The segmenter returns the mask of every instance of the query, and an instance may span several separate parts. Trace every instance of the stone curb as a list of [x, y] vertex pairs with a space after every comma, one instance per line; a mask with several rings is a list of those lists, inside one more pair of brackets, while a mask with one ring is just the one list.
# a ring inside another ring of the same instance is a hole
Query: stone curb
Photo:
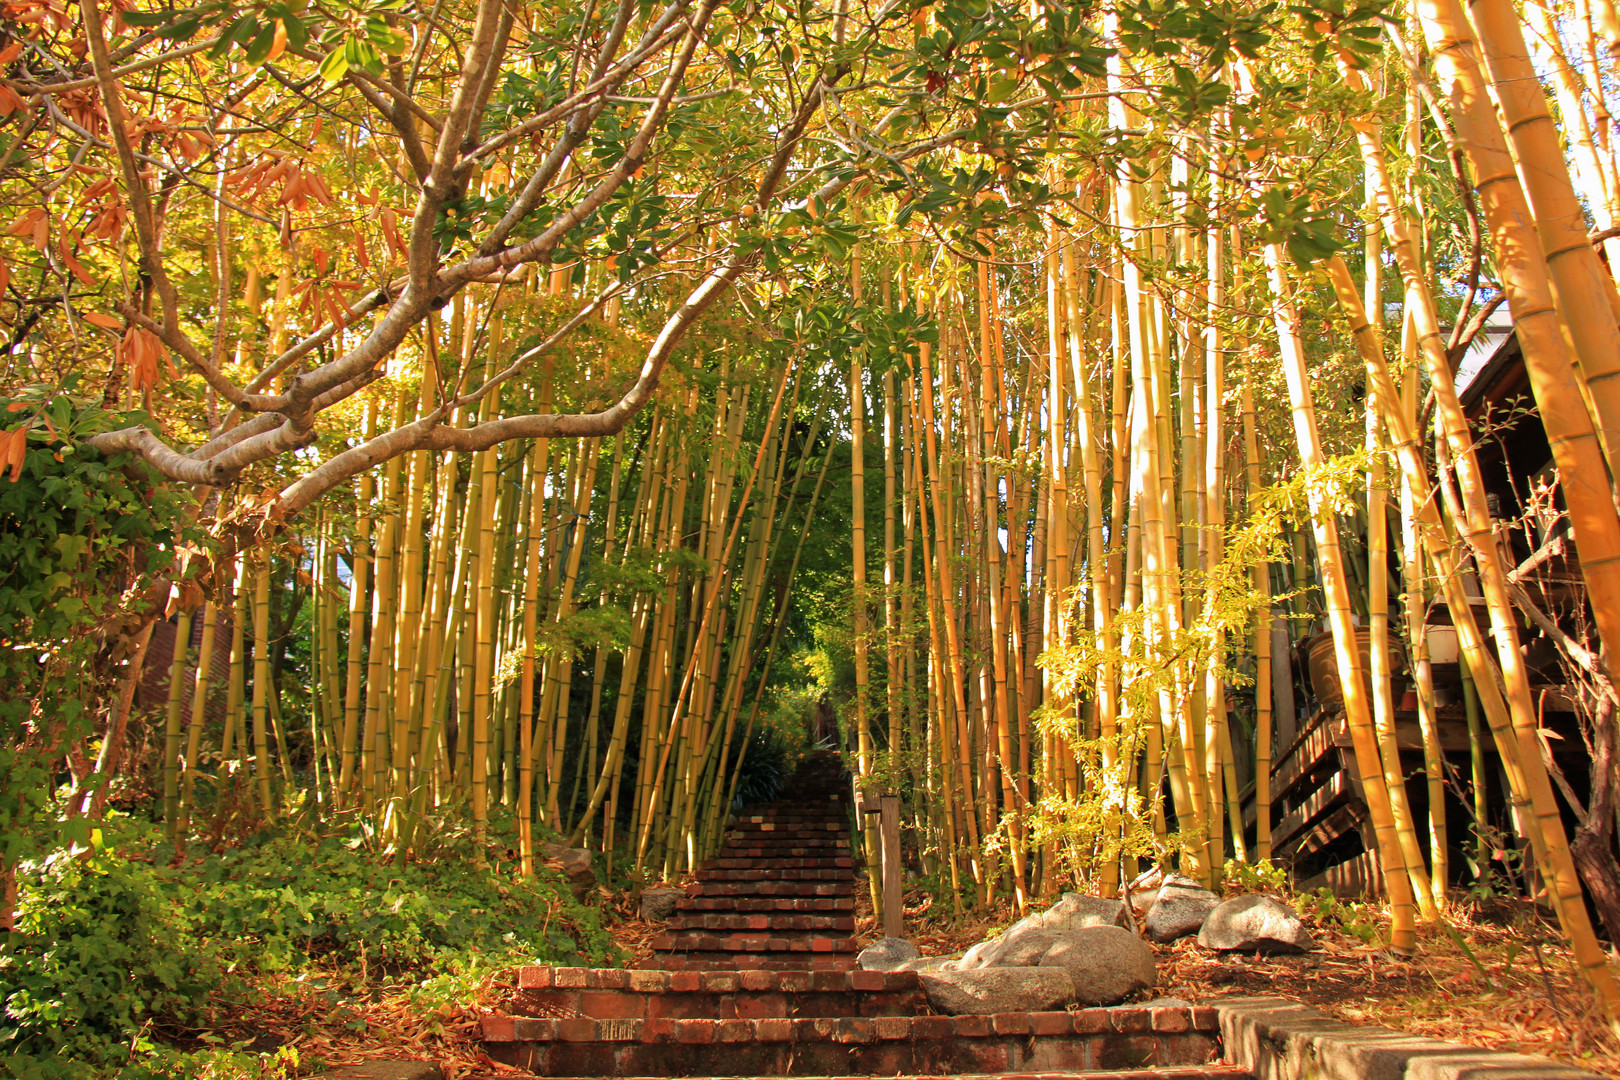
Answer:
[[1537, 1056], [1490, 1051], [1372, 1026], [1357, 1025], [1335, 1020], [1310, 1007], [1279, 997], [1222, 998], [1209, 1002], [1219, 1013], [1224, 1059], [1252, 1073], [1256, 1080], [1604, 1080], [1600, 1075]]

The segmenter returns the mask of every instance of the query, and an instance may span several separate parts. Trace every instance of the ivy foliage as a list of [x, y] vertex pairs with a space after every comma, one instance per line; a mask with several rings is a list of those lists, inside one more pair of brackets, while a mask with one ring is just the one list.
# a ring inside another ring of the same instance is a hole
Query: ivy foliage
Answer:
[[0, 862], [21, 857], [41, 809], [56, 785], [44, 762], [52, 752], [89, 734], [93, 719], [89, 709], [104, 681], [96, 665], [97, 653], [116, 638], [131, 598], [149, 578], [171, 565], [192, 501], [176, 486], [153, 481], [147, 468], [126, 456], [106, 458], [81, 440], [130, 420], [75, 396], [71, 379], [66, 390], [27, 389], [4, 405], [7, 427], [0, 438], [17, 451], [0, 490], [0, 687], [0, 843]]
[[534, 879], [503, 878], [452, 844], [432, 859], [399, 866], [368, 851], [363, 837], [289, 830], [262, 834], [244, 845], [174, 866], [134, 860], [122, 851], [165, 851], [154, 828], [121, 818], [108, 827], [120, 842], [81, 858], [60, 850], [21, 865], [17, 930], [0, 948], [0, 1060], [35, 1060], [39, 1076], [55, 1075], [45, 1062], [127, 1060], [130, 1046], [145, 1047], [149, 1027], [206, 1029], [209, 1012], [242, 992], [264, 993], [266, 976], [369, 966], [374, 975], [416, 983], [517, 963], [600, 966], [621, 960], [595, 909], [578, 902], [559, 873], [542, 868]]

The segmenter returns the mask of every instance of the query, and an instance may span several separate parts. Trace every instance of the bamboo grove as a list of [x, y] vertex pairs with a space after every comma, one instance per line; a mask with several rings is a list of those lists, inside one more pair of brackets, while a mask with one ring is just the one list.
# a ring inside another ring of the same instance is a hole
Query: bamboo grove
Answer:
[[[645, 879], [680, 876], [716, 848], [767, 732], [810, 733], [792, 695], [816, 647], [854, 782], [903, 794], [914, 862], [958, 911], [1079, 888], [1111, 895], [1150, 861], [1215, 884], [1229, 860], [1269, 860], [1276, 714], [1294, 715], [1294, 644], [1326, 630], [1398, 949], [1444, 916], [1449, 886], [1489, 875], [1488, 856], [1454, 866], [1505, 815], [1537, 896], [1552, 909], [1610, 1016], [1620, 1002], [1586, 899], [1616, 934], [1614, 852], [1594, 766], [1590, 814], [1547, 763], [1520, 628], [1545, 634], [1592, 689], [1588, 731], [1610, 748], [1615, 702], [1601, 643], [1619, 640], [1620, 297], [1613, 276], [1620, 189], [1608, 101], [1620, 47], [1620, 19], [1609, 0], [1339, 3], [1309, 5], [896, 5], [783, 14], [769, 74], [737, 58], [762, 9], [620, 10], [624, 21], [703, 77], [665, 157], [650, 134], [637, 152], [666, 186], [624, 222], [575, 215], [585, 233], [521, 266], [469, 271], [409, 313], [387, 355], [366, 356], [407, 293], [339, 311], [326, 267], [363, 258], [383, 180], [310, 197], [354, 211], [354, 249], [264, 218], [234, 250], [220, 222], [199, 217], [202, 295], [268, 335], [227, 362], [222, 315], [213, 356], [167, 383], [192, 428], [219, 429], [216, 374], [268, 388], [298, 334], [323, 365], [364, 358], [366, 375], [322, 407], [323, 433], [223, 484], [171, 467], [147, 425], [164, 412], [158, 366], [188, 331], [125, 302], [112, 380], [148, 417], [101, 440], [196, 490], [195, 522], [212, 534], [180, 551], [110, 693], [100, 754], [113, 754], [155, 618], [170, 617], [179, 642], [154, 718], [153, 772], [177, 843], [222, 815], [355, 814], [401, 859], [452, 814], [486, 842], [512, 821], [519, 871], [531, 874], [554, 842], [588, 846]], [[1585, 639], [1528, 601], [1509, 537], [1540, 526], [1495, 516], [1458, 389], [1458, 362], [1498, 307], [1510, 313], [1590, 607]], [[458, 204], [392, 247], [413, 290], [433, 228], [448, 251], [496, 215], [501, 188], [548, 154], [534, 182], [568, 207], [609, 167], [640, 178], [618, 139], [574, 163], [600, 110], [543, 145], [490, 138]], [[1443, 604], [1454, 625], [1473, 733], [1471, 773], [1446, 766], [1427, 651], [1428, 612]], [[761, 157], [723, 114], [743, 70], [781, 150]], [[8, 263], [37, 257], [75, 276], [30, 211], [6, 237]], [[107, 767], [68, 756], [69, 815], [99, 812]], [[1414, 692], [1425, 765], [1409, 777], [1396, 742], [1397, 696]], [[372, 105], [402, 90], [357, 54], [346, 86]], [[443, 127], [438, 102], [397, 102], [396, 127]], [[1447, 784], [1476, 810], [1475, 836], [1455, 837], [1445, 814]], [[1499, 763], [1506, 815], [1486, 807], [1485, 750]], [[15, 442], [55, 445], [43, 403]], [[319, 273], [299, 292], [300, 244], [319, 243]], [[506, 11], [501, 46], [543, 33]], [[35, 349], [37, 378], [65, 347], [60, 336]], [[649, 117], [675, 96], [624, 97]], [[537, 45], [513, 68], [542, 82]], [[703, 199], [733, 188], [746, 196], [725, 210]], [[692, 60], [700, 38], [732, 60]]]

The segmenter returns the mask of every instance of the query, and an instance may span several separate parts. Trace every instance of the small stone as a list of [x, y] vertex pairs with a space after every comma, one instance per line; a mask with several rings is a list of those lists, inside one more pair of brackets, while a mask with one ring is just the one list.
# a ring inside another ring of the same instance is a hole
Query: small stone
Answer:
[[1208, 915], [1220, 902], [1216, 894], [1179, 875], [1174, 875], [1166, 878], [1153, 905], [1148, 910], [1144, 920], [1144, 929], [1154, 942], [1165, 943], [1199, 931]]
[[588, 849], [570, 848], [562, 844], [542, 843], [537, 846], [545, 859], [563, 874], [576, 898], [583, 899], [596, 889], [597, 882], [592, 863], [592, 854]]
[[1130, 931], [1114, 926], [1091, 926], [1060, 935], [1039, 961], [1041, 967], [1058, 967], [1067, 971], [1073, 981], [1078, 1001], [1087, 1005], [1111, 1005], [1156, 984], [1156, 963], [1151, 949]]
[[965, 971], [921, 972], [919, 979], [932, 1007], [940, 1013], [952, 1015], [990, 1015], [1007, 1012], [1038, 1012], [1064, 1008], [1076, 998], [1075, 982], [1064, 969], [1048, 967], [996, 968]]
[[640, 896], [640, 913], [642, 920], [650, 922], [664, 922], [675, 912], [678, 901], [685, 896], [685, 889], [662, 887], [652, 887], [642, 889]]
[[1257, 895], [1245, 895], [1222, 902], [1211, 911], [1199, 932], [1199, 944], [1207, 948], [1225, 951], [1250, 951], [1270, 953], [1300, 953], [1314, 948], [1314, 942], [1299, 916], [1291, 907], [1271, 898]]
[[920, 953], [916, 946], [906, 939], [893, 937], [885, 937], [861, 950], [857, 957], [857, 965], [862, 970], [885, 971], [898, 970], [903, 963], [920, 958]]

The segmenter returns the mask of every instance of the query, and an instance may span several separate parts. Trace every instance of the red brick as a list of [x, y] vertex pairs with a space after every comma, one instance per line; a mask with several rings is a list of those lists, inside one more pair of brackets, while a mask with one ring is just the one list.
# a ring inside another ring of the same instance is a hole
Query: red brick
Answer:
[[719, 1021], [703, 1019], [682, 1021], [677, 1024], [675, 1036], [676, 1041], [685, 1044], [708, 1044], [714, 1042]]
[[701, 974], [694, 971], [679, 971], [670, 974], [669, 988], [672, 992], [685, 993], [698, 992], [701, 988]]
[[628, 986], [630, 973], [623, 969], [599, 969], [597, 973], [598, 985], [602, 990], [625, 990]]
[[989, 1021], [989, 1017], [981, 1015], [965, 1015], [954, 1018], [954, 1032], [957, 1037], [971, 1038], [988, 1036], [991, 1030]]
[[1153, 1031], [1164, 1033], [1183, 1033], [1191, 1030], [1190, 1010], [1180, 1007], [1159, 1007], [1151, 1010], [1151, 1025]]
[[922, 1016], [912, 1019], [912, 1036], [914, 1040], [934, 1040], [952, 1038], [955, 1034], [955, 1026], [952, 1018], [947, 1016]]
[[716, 1028], [715, 1041], [723, 1043], [738, 1043], [751, 1041], [753, 1036], [753, 1025], [746, 1019], [729, 1019], [719, 1021]]
[[825, 1038], [827, 1034], [824, 1022], [817, 1018], [800, 1018], [791, 1019], [792, 1029], [792, 1038], [794, 1042], [812, 1042], [819, 1041]]
[[590, 974], [590, 969], [580, 968], [556, 968], [553, 973], [553, 985], [558, 988], [585, 989], [588, 985], [588, 978]]
[[811, 976], [811, 988], [819, 992], [837, 992], [845, 989], [847, 985], [844, 972], [824, 971], [814, 971]]
[[761, 1042], [784, 1042], [792, 1040], [795, 1028], [793, 1020], [785, 1018], [771, 1018], [752, 1021], [755, 1040]]
[[1219, 1014], [1216, 1008], [1208, 1006], [1197, 1006], [1192, 1009], [1190, 1018], [1193, 1030], [1201, 1032], [1218, 1032], [1220, 1028]]
[[518, 986], [522, 989], [549, 989], [552, 985], [552, 968], [530, 965], [519, 968], [518, 975]]
[[857, 991], [881, 991], [887, 988], [886, 972], [858, 970], [850, 973], [850, 988]]
[[909, 1039], [912, 1035], [913, 1018], [902, 1016], [875, 1017], [872, 1021], [876, 1037], [881, 1040], [896, 1040]]
[[991, 1027], [997, 1035], [1023, 1035], [1031, 1033], [1031, 1014], [1018, 1012], [996, 1013], [991, 1019]]
[[789, 1012], [787, 998], [780, 994], [749, 994], [736, 996], [731, 1002], [732, 1010], [736, 1017], [743, 1019], [761, 1019], [784, 1016]]
[[578, 1011], [586, 1017], [597, 1019], [642, 1019], [646, 1014], [646, 996], [626, 992], [597, 990], [584, 992], [579, 995]]
[[710, 972], [704, 974], [700, 980], [703, 992], [708, 993], [729, 993], [734, 992], [740, 988], [740, 976], [734, 972]]
[[558, 1036], [560, 1040], [570, 1042], [593, 1042], [598, 1041], [598, 1026], [596, 1020], [585, 1018], [558, 1020]]
[[741, 971], [740, 976], [740, 987], [743, 991], [756, 992], [763, 992], [773, 990], [777, 987], [777, 980], [774, 973], [762, 971]]
[[1036, 1012], [1028, 1014], [1029, 1026], [1029, 1033], [1036, 1036], [1047, 1036], [1066, 1035], [1073, 1032], [1073, 1021], [1069, 1012], [1051, 1011], [1049, 1012]]
[[645, 1021], [634, 1019], [620, 1020], [605, 1020], [597, 1024], [597, 1041], [602, 1043], [621, 1042], [640, 1042]]
[[979, 1042], [963, 1047], [967, 1061], [971, 1062], [971, 1071], [987, 1074], [1005, 1073], [1008, 1068], [1009, 1054], [1005, 1045], [997, 1042]]
[[677, 1021], [666, 1018], [655, 1018], [644, 1021], [641, 1031], [641, 1041], [645, 1043], [666, 1043], [675, 1041], [675, 1034], [678, 1028]]
[[844, 1044], [861, 1044], [873, 1042], [876, 1038], [875, 1028], [871, 1020], [856, 1018], [838, 1018], [832, 1022], [829, 1033], [833, 1041]]
[[1071, 1013], [1072, 1029], [1076, 1034], [1085, 1035], [1109, 1033], [1114, 1030], [1109, 1012], [1101, 1009], [1084, 1009]]
[[1124, 1034], [1134, 1034], [1145, 1033], [1153, 1029], [1149, 1010], [1138, 1008], [1117, 1008], [1110, 1010], [1114, 1030]]
[[513, 1036], [516, 1041], [535, 1041], [548, 1042], [555, 1041], [558, 1036], [558, 1021], [546, 1018], [520, 1018], [514, 1023]]
[[489, 1015], [481, 1018], [481, 1036], [485, 1041], [494, 1042], [510, 1042], [515, 1041], [515, 1022], [513, 1016]]

